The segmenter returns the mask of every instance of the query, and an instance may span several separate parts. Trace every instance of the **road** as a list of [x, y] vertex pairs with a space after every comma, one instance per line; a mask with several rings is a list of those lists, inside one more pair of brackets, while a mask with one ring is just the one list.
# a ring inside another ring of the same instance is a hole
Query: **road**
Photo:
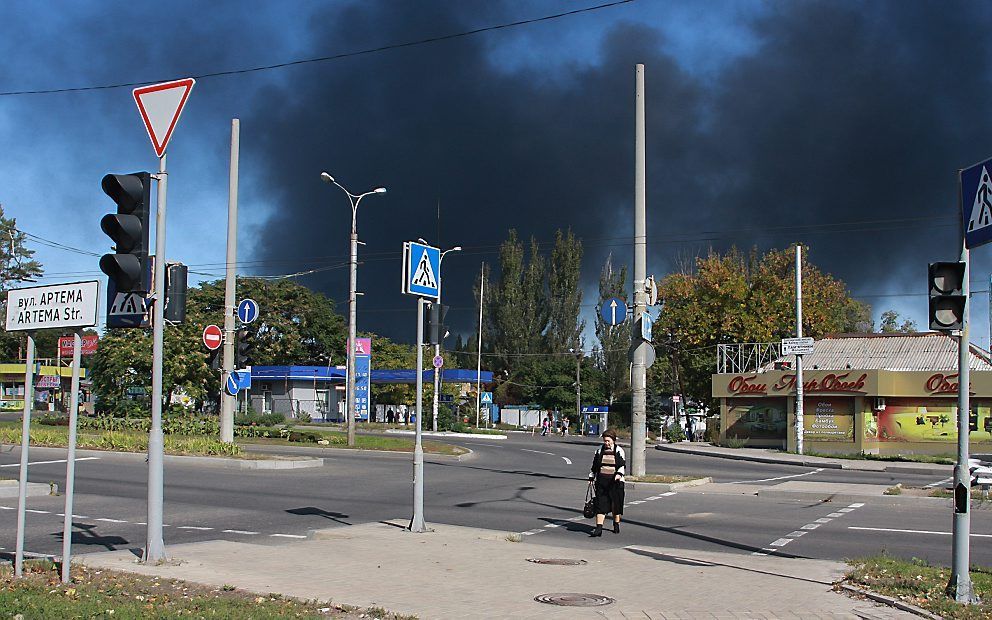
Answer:
[[[646, 458], [649, 473], [711, 475], [718, 484], [663, 495], [647, 485], [633, 485], [628, 491], [622, 534], [589, 539], [590, 524], [580, 514], [590, 459], [597, 443], [592, 440], [512, 434], [507, 440], [472, 438], [449, 440], [474, 450], [470, 457], [427, 456], [425, 480], [425, 514], [428, 521], [522, 533], [526, 545], [550, 543], [583, 549], [640, 545], [842, 559], [882, 550], [897, 555], [950, 563], [950, 502], [896, 498], [841, 503], [759, 497], [749, 490], [792, 480], [922, 486], [938, 482], [940, 477], [912, 474], [825, 469], [738, 461], [649, 450]], [[312, 530], [409, 516], [412, 497], [410, 455], [294, 447], [278, 451], [323, 456], [326, 466], [314, 469], [245, 471], [167, 462], [164, 523], [166, 545], [221, 538], [271, 545], [306, 536]], [[87, 452], [77, 464], [74, 554], [111, 549], [140, 549], [144, 543], [146, 512], [146, 466], [142, 456]], [[63, 497], [38, 497], [28, 499], [26, 550], [33, 554], [60, 554]], [[992, 506], [977, 505], [972, 516], [972, 561], [992, 566]], [[65, 450], [31, 448], [30, 481], [64, 483]], [[16, 497], [0, 501], [0, 555], [13, 552], [16, 523]], [[19, 450], [5, 445], [0, 452], [0, 475], [16, 478]]]

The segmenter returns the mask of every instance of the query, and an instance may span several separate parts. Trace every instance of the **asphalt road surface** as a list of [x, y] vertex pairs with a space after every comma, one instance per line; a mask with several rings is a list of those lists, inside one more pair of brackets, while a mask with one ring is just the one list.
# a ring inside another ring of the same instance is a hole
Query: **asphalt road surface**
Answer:
[[[748, 490], [792, 480], [918, 486], [940, 483], [941, 476], [843, 470], [748, 462], [647, 450], [647, 470], [652, 473], [706, 475], [723, 485], [664, 493], [646, 485], [629, 485], [622, 534], [590, 539], [591, 521], [580, 517], [587, 477], [596, 440], [512, 434], [508, 440], [473, 438], [448, 440], [474, 451], [461, 459], [428, 455], [425, 474], [425, 516], [427, 521], [522, 533], [525, 544], [552, 544], [582, 549], [639, 545], [840, 559], [881, 551], [909, 558], [918, 557], [946, 564], [950, 562], [951, 502], [900, 497], [841, 503], [761, 497]], [[240, 471], [202, 465], [166, 463], [165, 545], [221, 538], [273, 545], [308, 536], [310, 530], [407, 517], [412, 513], [411, 455], [295, 447], [276, 449], [281, 452], [325, 457], [322, 468], [277, 471], [263, 470]], [[145, 538], [147, 468], [143, 456], [86, 452], [76, 464], [73, 553], [143, 547]], [[29, 497], [25, 549], [31, 554], [60, 554], [64, 497]], [[992, 505], [977, 504], [972, 513], [972, 562], [992, 566]], [[31, 448], [30, 481], [55, 482], [64, 490], [65, 449]], [[11, 558], [15, 542], [17, 500], [0, 500], [0, 556]], [[17, 478], [19, 449], [4, 445], [0, 451], [0, 477]]]

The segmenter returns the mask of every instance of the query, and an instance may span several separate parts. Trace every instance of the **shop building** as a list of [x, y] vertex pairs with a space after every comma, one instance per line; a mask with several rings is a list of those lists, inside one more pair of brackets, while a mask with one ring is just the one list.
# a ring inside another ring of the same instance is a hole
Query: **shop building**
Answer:
[[[957, 442], [958, 340], [940, 333], [911, 334], [848, 334], [829, 336], [817, 341], [814, 352], [803, 357], [803, 419], [805, 451], [822, 453], [864, 453], [882, 455], [914, 454], [955, 455]], [[743, 439], [746, 446], [795, 450], [796, 375], [793, 356], [782, 357], [775, 344], [721, 345], [717, 373], [712, 376], [712, 395], [720, 401], [720, 440]], [[969, 441], [973, 452], [992, 452], [992, 362], [988, 353], [972, 344], [969, 357], [971, 406]]]

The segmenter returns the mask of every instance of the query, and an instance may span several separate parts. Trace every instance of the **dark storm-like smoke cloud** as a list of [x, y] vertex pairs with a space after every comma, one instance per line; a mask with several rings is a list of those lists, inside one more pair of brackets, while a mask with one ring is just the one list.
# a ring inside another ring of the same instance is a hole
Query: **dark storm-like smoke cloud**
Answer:
[[[547, 70], [500, 67], [492, 58], [501, 38], [494, 34], [359, 57], [328, 65], [285, 91], [263, 93], [250, 119], [264, 171], [259, 180], [275, 206], [254, 250], [257, 258], [318, 266], [346, 258], [350, 213], [343, 193], [317, 180], [325, 168], [356, 193], [384, 184], [390, 193], [366, 199], [358, 216], [362, 247], [360, 328], [411, 341], [414, 303], [399, 296], [399, 243], [420, 236], [446, 247], [460, 243], [466, 250], [445, 260], [445, 301], [456, 307], [450, 319], [456, 329], [471, 334], [474, 314], [470, 286], [481, 260], [496, 261], [494, 250], [510, 227], [548, 242], [556, 228], [572, 227], [586, 242], [585, 281], [594, 282], [606, 252], [628, 262], [633, 175], [634, 63], [647, 65], [648, 184], [650, 271], [662, 275], [682, 257], [732, 245], [782, 246], [800, 239], [812, 245], [813, 261], [863, 292], [884, 281], [893, 290], [915, 290], [922, 263], [953, 256], [955, 228], [946, 220], [894, 230], [824, 232], [824, 223], [953, 215], [955, 168], [990, 155], [988, 51], [982, 34], [989, 25], [988, 11], [978, 4], [896, 3], [872, 4], [782, 3], [752, 24], [759, 45], [751, 54], [726, 62], [715, 77], [700, 78], [675, 63], [660, 33], [645, 25], [618, 24], [605, 36], [594, 64], [570, 63]], [[475, 3], [367, 3], [313, 18], [312, 42], [318, 48], [361, 49], [373, 41], [398, 41], [473, 28], [479, 23], [515, 18], [498, 3], [488, 3], [485, 18], [466, 13]], [[344, 303], [347, 290], [346, 268], [314, 274], [305, 282]], [[549, 36], [568, 36], [567, 24], [542, 25]], [[442, 216], [439, 239], [434, 213], [439, 202]], [[783, 226], [822, 227], [781, 230]]]

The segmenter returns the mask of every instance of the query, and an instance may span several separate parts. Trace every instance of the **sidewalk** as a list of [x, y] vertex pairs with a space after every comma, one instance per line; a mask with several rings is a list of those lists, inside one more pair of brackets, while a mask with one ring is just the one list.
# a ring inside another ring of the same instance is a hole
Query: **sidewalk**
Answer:
[[[646, 547], [586, 551], [508, 540], [506, 532], [433, 524], [433, 532], [415, 535], [404, 530], [405, 520], [317, 530], [309, 540], [278, 545], [259, 545], [221, 540], [170, 546], [170, 562], [159, 566], [138, 564], [129, 550], [79, 555], [85, 565], [186, 580], [216, 586], [228, 585], [263, 594], [272, 592], [303, 599], [325, 600], [362, 607], [377, 605], [394, 612], [426, 618], [710, 618], [915, 618], [905, 612], [834, 592], [831, 585], [842, 577], [845, 565], [831, 561]], [[574, 593], [614, 598], [614, 603], [594, 607], [558, 606], [534, 601], [536, 595]], [[534, 558], [582, 559], [588, 563], [579, 566], [537, 564], [527, 561]]]
[[778, 450], [753, 448], [725, 448], [706, 443], [696, 442], [683, 442], [681, 443], [664, 443], [654, 446], [659, 450], [712, 457], [768, 463], [837, 469], [883, 472], [898, 472], [940, 476], [945, 475], [950, 477], [953, 473], [953, 465], [925, 463], [846, 459], [801, 455], [783, 452]]

